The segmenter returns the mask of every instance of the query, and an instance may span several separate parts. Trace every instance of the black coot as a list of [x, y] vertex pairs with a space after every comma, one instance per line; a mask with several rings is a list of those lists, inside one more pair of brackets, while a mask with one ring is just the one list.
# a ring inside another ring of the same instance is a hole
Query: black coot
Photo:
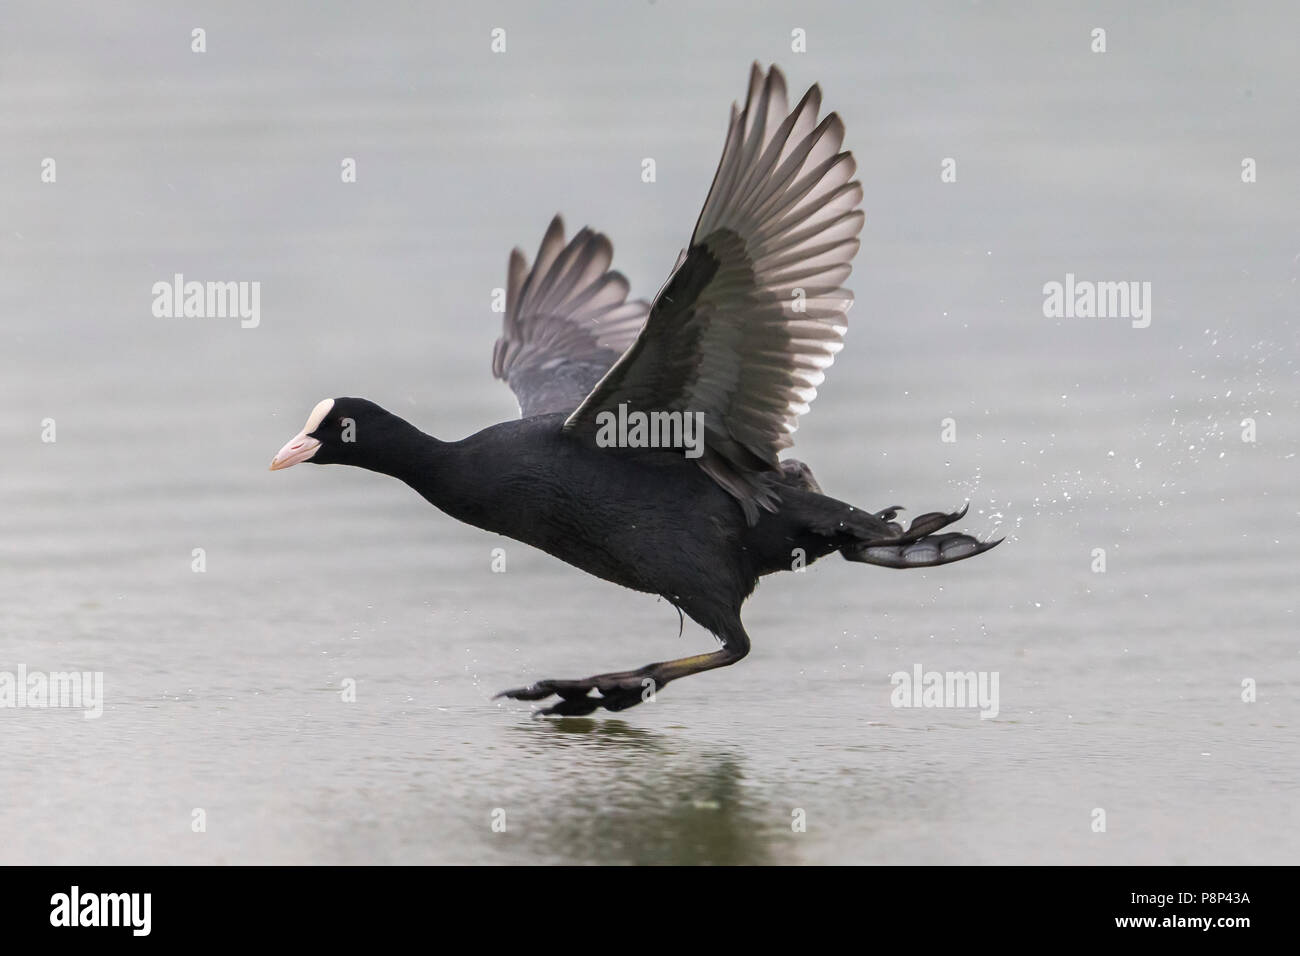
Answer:
[[940, 530], [966, 513], [925, 513], [904, 530], [894, 520], [898, 506], [870, 513], [824, 495], [806, 464], [779, 459], [841, 345], [852, 295], [844, 287], [863, 221], [854, 160], [841, 146], [844, 126], [834, 112], [819, 121], [821, 91], [814, 85], [790, 111], [783, 75], [754, 65], [744, 110], [733, 107], [723, 155], [688, 247], [653, 303], [627, 300], [628, 282], [611, 268], [612, 247], [607, 237], [584, 228], [566, 243], [561, 218], [552, 220], [531, 269], [519, 249], [510, 256], [504, 330], [494, 350], [493, 372], [517, 394], [522, 419], [491, 426], [459, 442], [441, 442], [364, 398], [335, 398], [317, 403], [305, 426], [274, 458], [272, 470], [303, 462], [353, 465], [397, 477], [455, 519], [528, 543], [605, 580], [665, 598], [720, 639], [718, 651], [578, 680], [543, 680], [504, 695], [523, 700], [560, 699], [541, 712], [570, 715], [629, 708], [677, 678], [737, 662], [751, 647], [738, 612], [762, 575], [804, 566], [834, 551], [849, 560], [895, 568], [927, 567], [972, 557], [998, 544]]

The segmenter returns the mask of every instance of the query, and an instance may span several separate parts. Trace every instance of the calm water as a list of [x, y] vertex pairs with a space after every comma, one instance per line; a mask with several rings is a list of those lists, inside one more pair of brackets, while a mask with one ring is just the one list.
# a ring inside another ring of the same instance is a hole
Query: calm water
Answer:
[[[7, 0], [0, 24], [0, 519], [0, 671], [102, 671], [105, 703], [97, 721], [65, 709], [0, 709], [0, 861], [11, 863], [475, 862], [1294, 863], [1300, 850], [1300, 648], [1296, 624], [1300, 149], [1295, 9], [1260, 3], [1228, 12], [935, 4], [926, 12], [834, 4], [717, 6], [504, 5], [469, 17], [407, 5], [288, 14], [241, 2], [195, 17], [168, 4], [85, 5], [72, 15], [35, 0]], [[873, 509], [900, 502], [916, 512], [973, 502], [965, 527], [1010, 541], [976, 562], [907, 574], [836, 561], [765, 581], [745, 610], [755, 651], [738, 667], [686, 680], [621, 717], [541, 721], [490, 694], [538, 677], [572, 677], [710, 649], [713, 639], [662, 603], [589, 578], [541, 553], [455, 523], [388, 478], [328, 468], [267, 472], [269, 458], [323, 396], [366, 395], [447, 439], [515, 414], [514, 397], [488, 374], [499, 319], [488, 308], [512, 244], [533, 249], [553, 211], [609, 232], [638, 295], [654, 295], [694, 222], [721, 146], [727, 109], [754, 58], [783, 64], [794, 88], [819, 81], [846, 123], [868, 198], [849, 342], [797, 437], [827, 492]], [[179, 272], [191, 279], [261, 281], [261, 321], [154, 318], [150, 286]], [[1000, 713], [891, 707], [891, 673], [913, 668], [998, 673]], [[1151, 282], [1153, 320], [1044, 318], [1042, 286], [1066, 277]], [[488, 52], [494, 26], [507, 29], [507, 53]], [[1095, 26], [1107, 27], [1108, 53], [1088, 49]], [[340, 183], [342, 158], [357, 159], [358, 182]], [[207, 29], [207, 53], [189, 51], [193, 27]], [[808, 53], [790, 53], [793, 28], [807, 30]], [[957, 160], [957, 182], [939, 182], [944, 157]], [[656, 159], [657, 182], [640, 182], [642, 158]], [[1242, 158], [1257, 161], [1258, 182], [1241, 182]], [[499, 545], [509, 570], [490, 572]]]

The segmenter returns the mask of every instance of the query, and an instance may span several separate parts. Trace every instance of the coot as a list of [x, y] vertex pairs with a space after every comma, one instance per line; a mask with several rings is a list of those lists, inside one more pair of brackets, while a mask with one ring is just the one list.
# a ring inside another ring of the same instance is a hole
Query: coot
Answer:
[[492, 369], [517, 395], [522, 416], [455, 442], [442, 442], [364, 398], [334, 398], [317, 403], [302, 430], [274, 456], [273, 471], [302, 462], [351, 465], [394, 476], [454, 518], [537, 547], [604, 580], [662, 597], [715, 635], [722, 645], [717, 651], [577, 680], [543, 680], [502, 694], [520, 700], [558, 699], [539, 713], [567, 715], [623, 710], [650, 698], [672, 680], [739, 661], [751, 647], [739, 611], [762, 575], [804, 567], [835, 551], [848, 560], [894, 568], [928, 567], [969, 558], [998, 544], [940, 530], [966, 513], [925, 513], [902, 530], [895, 506], [871, 513], [824, 495], [807, 464], [780, 457], [842, 344], [852, 295], [843, 287], [859, 244], [862, 190], [836, 113], [819, 119], [821, 92], [815, 85], [789, 110], [783, 74], [753, 65], [744, 109], [733, 106], [722, 157], [687, 249], [653, 302], [628, 301], [628, 281], [612, 268], [612, 244], [586, 227], [568, 241], [559, 215], [551, 222], [531, 267], [517, 248], [510, 256], [503, 332], [495, 346]]

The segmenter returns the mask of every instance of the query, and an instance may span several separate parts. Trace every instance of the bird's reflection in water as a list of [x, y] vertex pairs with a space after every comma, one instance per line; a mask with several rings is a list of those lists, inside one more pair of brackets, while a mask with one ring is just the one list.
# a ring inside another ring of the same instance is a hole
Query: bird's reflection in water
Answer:
[[560, 863], [643, 864], [765, 864], [782, 862], [780, 809], [766, 807], [745, 784], [742, 754], [728, 749], [694, 747], [678, 738], [635, 727], [617, 719], [569, 718], [534, 722], [515, 730], [525, 739], [513, 741], [522, 751], [539, 759], [561, 758], [569, 768], [562, 786], [538, 796], [526, 813], [527, 841], [536, 852]]

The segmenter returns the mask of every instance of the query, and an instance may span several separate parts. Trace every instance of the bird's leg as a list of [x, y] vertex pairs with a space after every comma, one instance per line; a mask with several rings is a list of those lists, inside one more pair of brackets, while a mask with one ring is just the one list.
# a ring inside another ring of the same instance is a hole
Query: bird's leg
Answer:
[[634, 670], [606, 673], [578, 680], [543, 680], [526, 687], [505, 691], [495, 696], [523, 700], [540, 700], [555, 695], [561, 698], [557, 703], [538, 711], [537, 715], [582, 716], [601, 708], [611, 711], [621, 711], [647, 700], [653, 700], [656, 693], [671, 681], [697, 673], [732, 664], [746, 656], [750, 647], [749, 640], [737, 618], [734, 627], [727, 628], [722, 648], [714, 652], [650, 664]]

